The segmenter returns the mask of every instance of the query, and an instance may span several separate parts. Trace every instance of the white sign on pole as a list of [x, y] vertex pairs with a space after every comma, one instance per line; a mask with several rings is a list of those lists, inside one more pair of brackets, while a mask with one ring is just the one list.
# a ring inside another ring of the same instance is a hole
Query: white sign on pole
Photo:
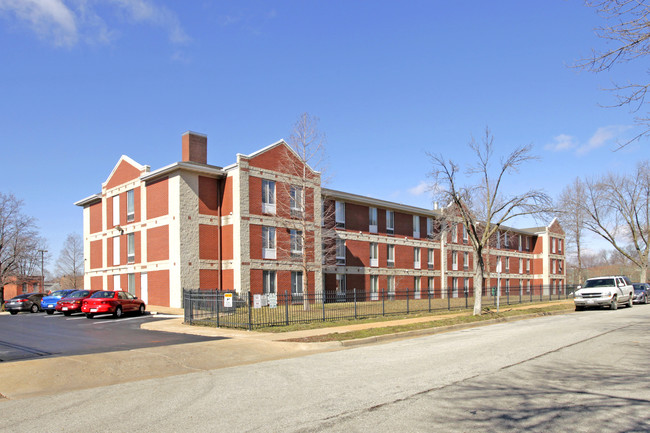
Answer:
[[231, 293], [228, 293], [224, 294], [224, 307], [227, 308], [232, 308], [233, 306], [233, 294]]
[[261, 308], [262, 306], [262, 298], [260, 294], [255, 294], [253, 297], [253, 307], [257, 309]]
[[276, 308], [277, 306], [277, 294], [273, 293], [269, 293], [267, 296], [269, 309], [270, 308]]

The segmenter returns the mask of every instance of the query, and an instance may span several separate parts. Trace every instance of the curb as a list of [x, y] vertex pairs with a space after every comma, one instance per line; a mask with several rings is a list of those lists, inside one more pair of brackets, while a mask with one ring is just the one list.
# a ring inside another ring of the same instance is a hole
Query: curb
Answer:
[[537, 317], [550, 316], [567, 314], [573, 312], [573, 309], [566, 309], [553, 312], [529, 314], [525, 315], [492, 319], [478, 322], [429, 328], [382, 335], [358, 339], [338, 341], [342, 347], [352, 347], [389, 341], [411, 338], [461, 330], [500, 323], [507, 322], [512, 322], [529, 319]]

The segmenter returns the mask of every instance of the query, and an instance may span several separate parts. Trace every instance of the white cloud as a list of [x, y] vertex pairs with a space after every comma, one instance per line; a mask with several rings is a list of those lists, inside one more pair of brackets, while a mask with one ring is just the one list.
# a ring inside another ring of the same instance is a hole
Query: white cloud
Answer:
[[547, 150], [556, 151], [562, 151], [569, 150], [575, 148], [578, 144], [575, 138], [569, 135], [564, 134], [560, 134], [554, 138], [552, 143], [547, 144], [544, 148]]
[[577, 149], [576, 154], [583, 155], [595, 149], [602, 147], [607, 144], [620, 137], [622, 133], [630, 129], [632, 126], [616, 125], [610, 125], [612, 126], [600, 127], [588, 141]]
[[[87, 43], [108, 43], [115, 39], [118, 33], [117, 27], [120, 23], [114, 22], [108, 25], [107, 20], [116, 17], [135, 24], [145, 23], [163, 29], [168, 35], [170, 42], [177, 45], [191, 40], [182, 27], [175, 13], [164, 6], [159, 6], [149, 0], [0, 0], [0, 13], [12, 14], [22, 23], [30, 27], [40, 38], [50, 40], [56, 46], [74, 46], [80, 41]], [[113, 6], [114, 17], [107, 16], [105, 5]], [[98, 9], [106, 16], [99, 16]]]
[[408, 189], [408, 193], [412, 195], [419, 196], [424, 194], [430, 191], [431, 187], [428, 183], [424, 181], [420, 181], [420, 183], [416, 186], [412, 188]]
[[0, 0], [0, 11], [4, 11], [13, 12], [18, 19], [24, 22], [36, 33], [38, 37], [51, 40], [55, 46], [71, 46], [77, 43], [78, 37], [78, 32], [76, 18], [73, 12], [64, 4], [62, 0]]

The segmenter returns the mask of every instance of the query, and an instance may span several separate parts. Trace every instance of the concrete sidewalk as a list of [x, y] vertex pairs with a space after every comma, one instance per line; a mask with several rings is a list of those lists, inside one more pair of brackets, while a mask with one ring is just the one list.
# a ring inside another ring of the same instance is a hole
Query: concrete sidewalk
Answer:
[[[184, 325], [182, 317], [143, 323], [142, 328], [155, 331], [185, 333], [222, 338], [212, 341], [147, 348], [96, 354], [56, 357], [4, 363], [0, 365], [0, 406], [3, 398], [16, 399], [55, 394], [69, 391], [217, 369], [338, 350], [361, 344], [371, 344], [392, 339], [408, 338], [471, 327], [488, 325], [491, 321], [487, 321], [450, 327], [426, 329], [344, 342], [308, 343], [283, 341], [288, 340], [365, 329], [437, 320], [469, 313], [450, 314], [387, 321], [355, 324], [344, 326], [313, 329], [282, 333], [273, 333]], [[163, 307], [148, 307], [152, 314], [177, 316], [182, 315], [182, 310]], [[574, 303], [566, 302], [568, 309], [559, 313], [565, 313], [572, 309]], [[525, 315], [516, 319], [529, 318]]]

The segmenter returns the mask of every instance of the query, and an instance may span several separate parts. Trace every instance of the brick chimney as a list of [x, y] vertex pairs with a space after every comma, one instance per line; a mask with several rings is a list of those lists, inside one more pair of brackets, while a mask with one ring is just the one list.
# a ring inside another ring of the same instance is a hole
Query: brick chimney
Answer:
[[207, 164], [207, 136], [205, 135], [190, 131], [188, 131], [182, 135], [182, 161], [188, 161]]

